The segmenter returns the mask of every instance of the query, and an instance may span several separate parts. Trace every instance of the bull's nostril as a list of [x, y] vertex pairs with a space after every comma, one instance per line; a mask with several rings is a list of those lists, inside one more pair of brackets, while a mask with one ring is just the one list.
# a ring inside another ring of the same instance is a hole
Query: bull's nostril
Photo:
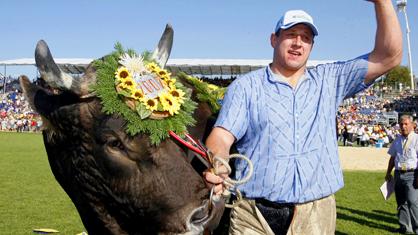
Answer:
[[208, 216], [208, 207], [206, 206], [202, 206], [198, 208], [197, 207], [193, 213], [190, 219], [190, 223], [195, 224], [199, 224], [206, 220]]

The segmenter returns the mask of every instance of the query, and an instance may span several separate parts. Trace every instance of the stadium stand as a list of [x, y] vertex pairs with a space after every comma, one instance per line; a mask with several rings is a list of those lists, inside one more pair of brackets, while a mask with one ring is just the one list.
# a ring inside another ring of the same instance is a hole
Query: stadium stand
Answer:
[[[337, 121], [337, 136], [338, 140], [342, 145], [349, 146], [388, 146], [395, 138], [399, 132], [398, 117], [403, 114], [410, 114], [416, 118], [418, 111], [418, 95], [408, 91], [400, 92], [381, 89], [377, 86], [369, 89], [353, 97], [347, 98], [339, 108], [336, 119]], [[32, 110], [21, 92], [17, 78], [9, 78], [5, 91], [0, 83], [1, 92], [0, 97], [0, 131], [7, 131], [24, 132], [22, 131], [36, 132], [41, 130], [42, 121], [39, 115]], [[234, 77], [227, 79], [213, 77], [209, 78], [202, 77], [201, 79], [209, 81], [214, 84], [226, 86], [232, 81]]]

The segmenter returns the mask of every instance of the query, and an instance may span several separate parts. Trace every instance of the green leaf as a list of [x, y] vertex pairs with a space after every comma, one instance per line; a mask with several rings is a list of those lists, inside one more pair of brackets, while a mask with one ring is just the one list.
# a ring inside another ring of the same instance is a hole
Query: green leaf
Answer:
[[137, 103], [136, 108], [136, 110], [141, 119], [143, 119], [147, 118], [151, 115], [152, 111], [147, 109], [146, 108], [145, 106], [140, 103]]
[[161, 103], [162, 102], [158, 102], [157, 106], [157, 110], [160, 111], [164, 111], [163, 107]]
[[131, 95], [128, 91], [124, 90], [121, 90], [117, 93], [119, 94], [126, 97], [131, 97]]

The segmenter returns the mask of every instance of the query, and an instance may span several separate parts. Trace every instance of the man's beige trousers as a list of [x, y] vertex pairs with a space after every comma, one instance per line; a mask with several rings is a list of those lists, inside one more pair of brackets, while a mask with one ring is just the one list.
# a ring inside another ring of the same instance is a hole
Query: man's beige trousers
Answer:
[[[330, 196], [314, 201], [301, 204], [296, 204], [293, 218], [289, 229], [286, 235], [331, 235], [335, 233], [336, 215], [336, 204], [334, 195], [330, 195]], [[254, 200], [241, 199], [231, 211], [231, 217], [229, 234], [234, 235], [275, 235], [257, 208]]]

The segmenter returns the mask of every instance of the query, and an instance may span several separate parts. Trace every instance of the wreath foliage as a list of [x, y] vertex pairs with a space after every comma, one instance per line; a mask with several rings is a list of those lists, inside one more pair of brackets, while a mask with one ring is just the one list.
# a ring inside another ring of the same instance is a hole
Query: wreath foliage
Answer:
[[[175, 82], [175, 88], [184, 92], [184, 98], [180, 108], [176, 113], [165, 118], [158, 120], [144, 117], [138, 109], [134, 110], [126, 104], [126, 95], [122, 92], [118, 92], [116, 88], [117, 82], [115, 78], [115, 73], [120, 66], [120, 58], [126, 54], [133, 58], [138, 56], [134, 50], [125, 50], [120, 43], [116, 43], [114, 52], [100, 59], [93, 61], [96, 68], [97, 83], [91, 88], [101, 100], [103, 107], [103, 112], [109, 115], [118, 115], [127, 121], [126, 127], [126, 131], [129, 135], [144, 134], [148, 134], [153, 144], [157, 145], [163, 140], [169, 136], [170, 130], [179, 135], [183, 135], [187, 131], [187, 127], [195, 124], [195, 120], [191, 116], [198, 105], [191, 99], [191, 91], [179, 82]], [[141, 55], [144, 62], [151, 63], [150, 52], [146, 52]]]
[[226, 91], [226, 87], [221, 87], [208, 83], [197, 78], [192, 76], [190, 76], [182, 72], [177, 75], [178, 77], [186, 80], [190, 83], [195, 87], [197, 93], [197, 97], [200, 102], [206, 102], [210, 106], [212, 113], [218, 113], [221, 107], [221, 103], [220, 102], [223, 98]]

